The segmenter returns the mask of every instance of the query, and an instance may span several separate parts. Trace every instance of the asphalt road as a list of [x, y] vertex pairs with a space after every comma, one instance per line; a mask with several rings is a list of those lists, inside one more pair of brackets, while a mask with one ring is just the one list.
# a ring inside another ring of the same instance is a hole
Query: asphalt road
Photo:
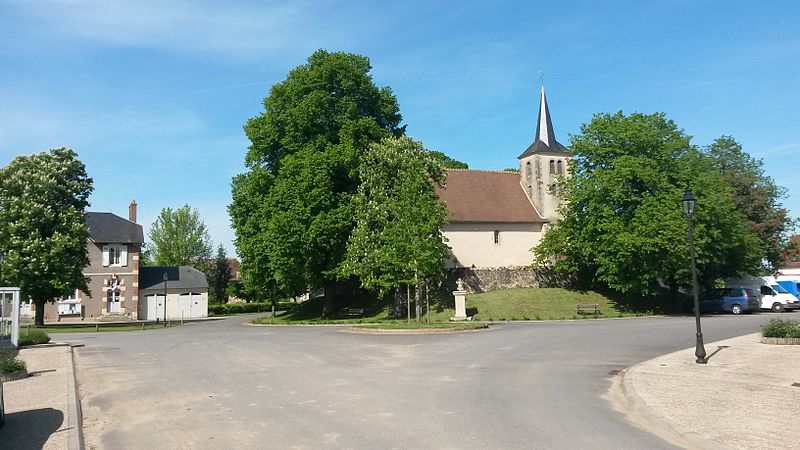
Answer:
[[[610, 373], [662, 354], [694, 346], [694, 321], [692, 317], [511, 323], [500, 324], [487, 331], [429, 335], [371, 335], [347, 333], [343, 327], [244, 327], [245, 316], [215, 322], [199, 323], [164, 330], [55, 335], [56, 340], [86, 344], [76, 349], [76, 365], [88, 448], [233, 448], [455, 448], [476, 449], [499, 448], [672, 448], [669, 444], [631, 425], [604, 398], [612, 382]], [[706, 342], [754, 332], [774, 314], [766, 313], [749, 316], [714, 315], [703, 319]]]

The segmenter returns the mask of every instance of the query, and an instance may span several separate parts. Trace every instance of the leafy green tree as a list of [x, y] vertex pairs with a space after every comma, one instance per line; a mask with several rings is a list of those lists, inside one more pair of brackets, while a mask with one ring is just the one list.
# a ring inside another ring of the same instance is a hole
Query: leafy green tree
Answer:
[[663, 283], [673, 288], [690, 285], [687, 243], [687, 221], [682, 212], [681, 199], [685, 189], [690, 188], [698, 199], [695, 217], [695, 242], [700, 280], [710, 285], [715, 279], [753, 270], [763, 256], [763, 250], [733, 201], [731, 190], [709, 159], [692, 146], [689, 138], [661, 113], [648, 115], [637, 113], [626, 116], [619, 112], [615, 114], [596, 114], [590, 123], [582, 126], [580, 133], [572, 137], [571, 177], [562, 181], [563, 202], [560, 211], [562, 219], [553, 225], [534, 252], [539, 263], [553, 261], [558, 272], [578, 273], [582, 278], [624, 293], [645, 295], [655, 293]]
[[221, 243], [218, 247], [209, 279], [210, 296], [212, 300], [221, 303], [225, 303], [227, 296], [227, 289], [230, 283], [232, 272], [228, 258], [224, 247]]
[[344, 262], [340, 267], [341, 276], [357, 276], [364, 287], [377, 289], [382, 293], [402, 285], [416, 285], [417, 320], [419, 318], [419, 293], [423, 283], [439, 279], [449, 251], [441, 232], [447, 218], [447, 209], [438, 199], [433, 184], [442, 186], [446, 178], [440, 162], [419, 143], [407, 137], [385, 139], [379, 143], [371, 145], [363, 157], [358, 171], [360, 183], [354, 203], [356, 225], [350, 237]]
[[189, 265], [205, 272], [211, 258], [212, 250], [211, 240], [206, 227], [199, 215], [198, 211], [187, 204], [173, 211], [171, 208], [163, 208], [156, 220], [152, 225], [148, 235], [151, 242], [147, 246], [149, 265], [162, 266], [172, 266]]
[[357, 170], [362, 155], [368, 145], [385, 137], [402, 135], [404, 131], [396, 99], [389, 88], [377, 88], [371, 78], [369, 60], [363, 56], [319, 50], [310, 57], [307, 63], [292, 70], [284, 81], [274, 85], [264, 101], [265, 112], [247, 122], [244, 129], [251, 142], [245, 161], [249, 171], [233, 179], [233, 201], [230, 209], [244, 280], [289, 296], [297, 295], [311, 288], [324, 286], [326, 295], [324, 314], [331, 311], [337, 270], [344, 256], [346, 242], [354, 225], [351, 201], [358, 185]]
[[442, 167], [450, 169], [468, 169], [468, 164], [462, 162], [454, 159], [448, 156], [442, 152], [436, 151], [429, 151], [431, 157], [438, 162]]
[[89, 263], [87, 251], [88, 231], [85, 225], [85, 209], [89, 204], [88, 199], [93, 189], [91, 180], [87, 175], [84, 165], [72, 149], [59, 148], [45, 152], [15, 158], [10, 164], [0, 170], [0, 247], [5, 253], [2, 270], [3, 278], [9, 283], [20, 287], [24, 296], [29, 296], [35, 305], [35, 325], [44, 325], [44, 304], [76, 289], [89, 293], [87, 281], [82, 272]]
[[762, 160], [756, 159], [744, 152], [741, 145], [732, 136], [721, 136], [705, 149], [705, 153], [710, 157], [723, 177], [733, 189], [733, 198], [738, 210], [744, 214], [766, 251], [766, 258], [769, 269], [777, 269], [782, 264], [784, 248], [788, 243], [789, 233], [794, 227], [786, 209], [782, 207], [779, 200], [786, 195], [786, 190], [778, 185], [765, 173]]

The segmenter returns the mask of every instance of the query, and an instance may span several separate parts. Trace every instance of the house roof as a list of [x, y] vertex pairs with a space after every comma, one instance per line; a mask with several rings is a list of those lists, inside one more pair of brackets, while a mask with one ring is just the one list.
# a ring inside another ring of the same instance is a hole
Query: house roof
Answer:
[[437, 188], [437, 195], [447, 206], [449, 213], [449, 222], [454, 223], [496, 222], [505, 223], [542, 223], [547, 222], [536, 211], [526, 195], [520, 183], [519, 172], [509, 172], [455, 169], [447, 169], [446, 188]]
[[87, 212], [85, 217], [90, 236], [93, 241], [99, 243], [144, 243], [142, 226], [111, 213], [105, 212]]
[[543, 86], [541, 87], [540, 105], [535, 138], [533, 142], [518, 158], [519, 159], [538, 153], [556, 153], [569, 154], [569, 150], [556, 140], [548, 105]]
[[208, 289], [208, 283], [204, 274], [195, 268], [188, 266], [162, 266], [160, 267], [141, 267], [139, 273], [139, 288], [143, 290], [147, 289], [160, 290], [164, 289], [163, 273], [167, 273], [167, 289]]

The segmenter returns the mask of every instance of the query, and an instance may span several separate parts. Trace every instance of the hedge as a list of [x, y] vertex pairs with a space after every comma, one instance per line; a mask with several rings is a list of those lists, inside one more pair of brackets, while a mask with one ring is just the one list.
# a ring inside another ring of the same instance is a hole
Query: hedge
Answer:
[[[266, 302], [260, 303], [241, 303], [223, 304], [209, 305], [208, 312], [210, 316], [219, 315], [228, 315], [248, 313], [267, 312], [272, 311], [272, 303]], [[285, 310], [290, 309], [298, 304], [292, 302], [278, 302], [276, 306], [276, 310]]]
[[762, 326], [762, 334], [764, 337], [787, 338], [800, 338], [800, 322], [790, 320], [772, 319], [766, 324]]

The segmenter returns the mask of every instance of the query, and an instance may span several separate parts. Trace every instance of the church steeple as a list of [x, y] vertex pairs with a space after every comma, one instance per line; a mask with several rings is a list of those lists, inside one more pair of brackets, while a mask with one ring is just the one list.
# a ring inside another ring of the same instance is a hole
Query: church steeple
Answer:
[[545, 152], [568, 153], [568, 150], [556, 140], [548, 105], [543, 85], [541, 89], [540, 104], [535, 137], [533, 143], [517, 158], [520, 159], [538, 153]]

